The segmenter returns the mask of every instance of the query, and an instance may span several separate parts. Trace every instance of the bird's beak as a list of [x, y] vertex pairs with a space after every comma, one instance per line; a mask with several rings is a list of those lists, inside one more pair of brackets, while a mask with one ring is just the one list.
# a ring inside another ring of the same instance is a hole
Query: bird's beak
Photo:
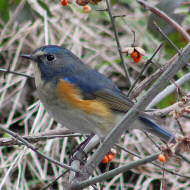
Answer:
[[21, 57], [31, 60], [33, 59], [31, 55], [22, 54]]

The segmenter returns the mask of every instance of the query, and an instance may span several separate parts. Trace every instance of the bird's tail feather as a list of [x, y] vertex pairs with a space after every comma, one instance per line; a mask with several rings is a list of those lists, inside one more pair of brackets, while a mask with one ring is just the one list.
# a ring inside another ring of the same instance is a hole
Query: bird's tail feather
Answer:
[[139, 117], [138, 122], [139, 120], [141, 125], [143, 125], [139, 128], [138, 129], [142, 130], [142, 131], [150, 133], [156, 136], [166, 143], [171, 140], [171, 142], [175, 143], [175, 139], [171, 134], [155, 123], [148, 119], [144, 117]]

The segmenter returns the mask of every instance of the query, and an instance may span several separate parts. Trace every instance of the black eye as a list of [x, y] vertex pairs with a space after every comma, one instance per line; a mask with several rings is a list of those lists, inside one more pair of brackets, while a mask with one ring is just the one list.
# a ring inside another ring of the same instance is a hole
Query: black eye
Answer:
[[47, 60], [49, 61], [53, 61], [55, 59], [54, 55], [47, 55]]

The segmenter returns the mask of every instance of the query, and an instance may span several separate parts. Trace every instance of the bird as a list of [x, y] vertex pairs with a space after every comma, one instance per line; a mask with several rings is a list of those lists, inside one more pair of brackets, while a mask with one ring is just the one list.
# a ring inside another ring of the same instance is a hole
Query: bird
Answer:
[[[134, 104], [116, 85], [116, 84], [105, 76], [94, 69], [83, 63], [84, 62], [69, 50], [63, 47], [55, 45], [46, 45], [37, 49], [31, 54], [24, 54], [20, 56], [30, 60], [33, 62], [33, 71], [36, 85], [40, 99], [45, 109], [53, 119], [73, 132], [78, 132], [84, 134], [94, 134], [99, 135], [100, 139], [104, 139], [114, 127]], [[130, 129], [136, 129], [153, 134], [165, 143], [175, 140], [173, 136], [167, 131], [157, 124], [144, 113], [137, 118], [130, 127]]]

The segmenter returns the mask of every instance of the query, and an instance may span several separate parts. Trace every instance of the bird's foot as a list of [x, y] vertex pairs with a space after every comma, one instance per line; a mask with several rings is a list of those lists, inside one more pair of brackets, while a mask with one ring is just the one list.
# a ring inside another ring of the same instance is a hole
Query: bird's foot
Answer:
[[87, 156], [88, 158], [86, 151], [85, 153], [84, 149], [89, 142], [94, 136], [93, 132], [88, 138], [72, 150], [69, 156], [69, 165], [71, 165], [73, 161], [78, 160], [84, 165], [86, 160], [87, 160]]
[[82, 150], [84, 149], [79, 149], [78, 152], [76, 152], [73, 154], [69, 156], [69, 165], [71, 165], [73, 161], [74, 162], [76, 160], [80, 161], [81, 164], [84, 165], [88, 157], [87, 153], [84, 151]]

